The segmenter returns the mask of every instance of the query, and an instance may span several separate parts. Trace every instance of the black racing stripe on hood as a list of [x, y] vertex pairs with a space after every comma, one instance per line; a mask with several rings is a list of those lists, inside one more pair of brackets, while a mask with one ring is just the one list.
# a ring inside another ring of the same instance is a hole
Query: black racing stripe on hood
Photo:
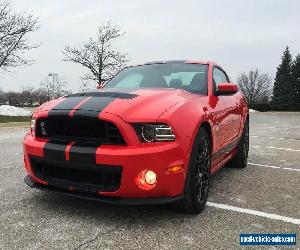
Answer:
[[63, 142], [54, 140], [50, 140], [50, 141], [46, 143], [43, 149], [44, 153], [44, 157], [50, 159], [62, 161], [65, 161], [66, 157], [65, 156], [65, 152], [66, 148], [69, 143], [67, 142]]
[[93, 97], [84, 103], [75, 111], [73, 115], [74, 117], [79, 116], [83, 116], [98, 117], [101, 112], [112, 102], [117, 98], [111, 97]]
[[78, 96], [76, 97], [66, 98], [61, 102], [56, 105], [48, 112], [48, 116], [57, 115], [68, 115], [70, 111], [71, 110], [78, 104], [88, 97], [82, 96]]
[[70, 162], [84, 163], [87, 164], [96, 164], [96, 153], [97, 147], [101, 146], [100, 145], [94, 146], [87, 144], [79, 143], [75, 143], [71, 148], [69, 152], [69, 158]]
[[84, 93], [78, 93], [69, 95], [68, 97], [83, 97], [81, 96], [90, 97], [108, 97], [124, 99], [131, 99], [136, 97], [139, 95], [129, 93], [115, 92], [88, 92]]
[[[69, 96], [55, 106], [48, 112], [48, 116], [52, 116], [63, 115], [67, 116], [72, 119], [79, 116], [99, 117], [99, 115], [110, 103], [114, 101], [117, 97], [110, 96], [92, 97], [89, 100], [87, 96]], [[94, 145], [79, 143], [78, 142], [70, 147], [69, 156], [69, 160], [72, 162], [80, 162], [90, 164], [96, 164], [96, 153], [97, 147], [102, 145]], [[65, 152], [67, 147], [70, 142], [62, 142], [58, 140], [51, 140], [45, 144], [44, 149], [44, 154], [45, 158], [57, 160], [62, 161], [66, 161], [66, 157]], [[76, 108], [71, 118], [69, 116], [70, 112], [75, 106]], [[78, 106], [78, 110], [76, 105], [81, 104], [79, 103], [86, 99], [88, 99], [87, 101]]]

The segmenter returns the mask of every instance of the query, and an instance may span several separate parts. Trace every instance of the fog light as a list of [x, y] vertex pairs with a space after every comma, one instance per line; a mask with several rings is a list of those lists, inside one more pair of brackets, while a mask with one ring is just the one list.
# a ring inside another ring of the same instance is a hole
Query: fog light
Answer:
[[157, 181], [157, 177], [155, 173], [155, 172], [146, 169], [139, 173], [135, 180], [135, 181], [139, 188], [143, 189], [144, 190], [149, 190], [153, 189], [156, 185]]
[[145, 180], [148, 184], [152, 185], [156, 183], [156, 175], [153, 171], [149, 170], [145, 173]]

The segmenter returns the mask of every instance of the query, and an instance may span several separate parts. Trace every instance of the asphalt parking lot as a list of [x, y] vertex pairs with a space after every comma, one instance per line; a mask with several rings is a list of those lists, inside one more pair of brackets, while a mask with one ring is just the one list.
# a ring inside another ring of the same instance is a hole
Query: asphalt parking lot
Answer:
[[[124, 206], [106, 205], [95, 202], [69, 198], [31, 189], [24, 184], [23, 179], [25, 172], [22, 165], [22, 138], [25, 133], [25, 128], [0, 128], [0, 249], [147, 249], [239, 249], [239, 233], [297, 233], [298, 244], [295, 248], [299, 249], [300, 215], [300, 113], [251, 113], [250, 128], [250, 148], [249, 163], [246, 169], [223, 168], [212, 180], [208, 205], [203, 213], [197, 216], [182, 215], [171, 210], [166, 206], [140, 206], [136, 207]], [[277, 249], [275, 246], [267, 249]]]

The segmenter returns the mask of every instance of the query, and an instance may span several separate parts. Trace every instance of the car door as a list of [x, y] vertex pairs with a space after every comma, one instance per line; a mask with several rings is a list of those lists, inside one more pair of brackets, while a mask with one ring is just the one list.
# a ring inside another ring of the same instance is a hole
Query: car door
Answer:
[[229, 79], [225, 72], [220, 67], [214, 67], [213, 72], [213, 81], [215, 94], [218, 95], [220, 102], [223, 108], [222, 112], [222, 116], [220, 120], [219, 127], [219, 134], [218, 132], [219, 140], [219, 145], [224, 146], [231, 141], [238, 135], [240, 124], [240, 116], [238, 110], [238, 106], [237, 99], [235, 95], [219, 95], [218, 92], [218, 84], [223, 83], [230, 83]]

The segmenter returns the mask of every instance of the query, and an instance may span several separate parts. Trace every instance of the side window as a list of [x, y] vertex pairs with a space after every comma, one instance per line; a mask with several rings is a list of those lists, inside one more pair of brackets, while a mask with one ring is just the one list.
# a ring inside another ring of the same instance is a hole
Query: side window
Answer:
[[213, 71], [213, 80], [214, 90], [216, 90], [219, 83], [225, 83], [229, 82], [227, 77], [225, 73], [221, 70], [218, 68], [214, 68]]
[[224, 72], [217, 68], [214, 68], [213, 73], [213, 79], [217, 86], [220, 83], [224, 83], [228, 82], [227, 76], [226, 76]]

